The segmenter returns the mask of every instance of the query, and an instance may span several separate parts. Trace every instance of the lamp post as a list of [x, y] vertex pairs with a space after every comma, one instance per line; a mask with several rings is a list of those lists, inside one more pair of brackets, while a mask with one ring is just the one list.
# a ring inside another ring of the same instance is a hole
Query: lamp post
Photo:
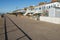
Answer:
[[[16, 11], [18, 9], [18, 7], [16, 7]], [[17, 12], [16, 12], [16, 16], [18, 16]]]

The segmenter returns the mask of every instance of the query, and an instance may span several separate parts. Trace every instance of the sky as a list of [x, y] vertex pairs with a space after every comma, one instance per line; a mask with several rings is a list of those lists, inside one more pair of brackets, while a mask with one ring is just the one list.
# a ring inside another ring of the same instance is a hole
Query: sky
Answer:
[[45, 1], [50, 2], [50, 0], [0, 0], [0, 13], [4, 13], [14, 11], [12, 10], [20, 9], [34, 5], [38, 5], [40, 2], [44, 2]]

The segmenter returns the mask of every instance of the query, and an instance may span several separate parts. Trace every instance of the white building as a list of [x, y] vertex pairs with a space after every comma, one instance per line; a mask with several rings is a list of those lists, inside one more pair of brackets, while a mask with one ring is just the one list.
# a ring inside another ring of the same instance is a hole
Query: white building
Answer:
[[60, 7], [60, 3], [58, 2], [52, 2], [54, 3], [50, 3], [38, 6], [35, 6], [33, 10], [29, 10], [31, 9], [29, 7], [24, 15], [27, 15], [29, 13], [35, 14], [36, 13], [44, 13], [42, 12], [47, 11], [51, 8], [56, 7]]
[[49, 10], [49, 17], [60, 17], [60, 7], [55, 7], [50, 9]]

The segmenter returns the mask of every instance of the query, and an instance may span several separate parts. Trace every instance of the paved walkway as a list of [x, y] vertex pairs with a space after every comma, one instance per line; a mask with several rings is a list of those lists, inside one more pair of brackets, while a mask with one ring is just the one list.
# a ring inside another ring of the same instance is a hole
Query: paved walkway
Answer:
[[[7, 28], [8, 36], [8, 40], [18, 40], [16, 39], [25, 40], [29, 40], [25, 37], [23, 37], [24, 35], [12, 22], [7, 18], [6, 17], [7, 24]], [[21, 37], [23, 38], [20, 38]]]
[[4, 29], [3, 18], [2, 19], [0, 15], [0, 40], [4, 40], [5, 39], [4, 36]]
[[[51, 23], [46, 22], [38, 21], [33, 20], [26, 17], [19, 17], [21, 16], [16, 17], [15, 15], [8, 15], [19, 27], [20, 25], [20, 29], [21, 28], [34, 40], [60, 40], [60, 25]], [[19, 32], [14, 32], [17, 33]], [[22, 33], [21, 35], [23, 35]], [[12, 36], [11, 34], [10, 36]], [[9, 23], [9, 25], [10, 25], [10, 24]], [[19, 36], [19, 35], [18, 34], [18, 36]], [[11, 39], [11, 38], [10, 37], [10, 39]]]

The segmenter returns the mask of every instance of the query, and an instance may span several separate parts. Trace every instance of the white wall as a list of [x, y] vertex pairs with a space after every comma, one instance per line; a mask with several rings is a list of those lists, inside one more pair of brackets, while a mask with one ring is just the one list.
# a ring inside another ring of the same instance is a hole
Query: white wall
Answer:
[[51, 8], [50, 10], [49, 8], [49, 14], [48, 12], [49, 16], [50, 17], [55, 17], [55, 8]]
[[45, 17], [41, 16], [40, 19], [40, 21], [50, 22], [51, 23], [60, 24], [60, 18], [52, 17]]
[[60, 17], [60, 8], [58, 6], [57, 8], [53, 8], [49, 9], [49, 17]]
[[56, 9], [55, 10], [55, 17], [60, 17], [60, 8]]

